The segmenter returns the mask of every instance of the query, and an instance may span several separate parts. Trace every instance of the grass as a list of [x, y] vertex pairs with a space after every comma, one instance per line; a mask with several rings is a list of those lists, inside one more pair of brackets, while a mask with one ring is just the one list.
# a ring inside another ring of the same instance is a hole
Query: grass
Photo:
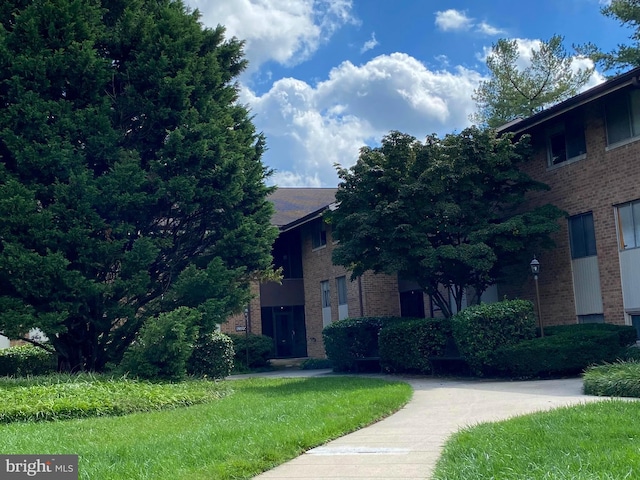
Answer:
[[300, 454], [305, 450], [369, 424], [390, 414], [407, 402], [411, 395], [411, 388], [404, 383], [362, 378], [337, 376], [318, 378], [273, 379], [256, 378], [223, 383], [230, 385], [234, 392], [210, 402], [185, 408], [112, 417], [89, 418], [49, 422], [20, 422], [0, 425], [0, 451], [4, 454], [78, 454], [80, 458], [80, 479], [117, 479], [223, 479], [250, 478]]
[[636, 360], [592, 367], [586, 370], [583, 376], [585, 394], [603, 396], [633, 397], [640, 398], [640, 361]]
[[515, 479], [538, 480], [615, 480], [640, 478], [640, 404], [619, 400], [609, 400], [528, 415], [501, 422], [478, 425], [458, 432], [448, 441], [434, 473], [433, 480], [463, 480], [486, 479], [509, 480]]

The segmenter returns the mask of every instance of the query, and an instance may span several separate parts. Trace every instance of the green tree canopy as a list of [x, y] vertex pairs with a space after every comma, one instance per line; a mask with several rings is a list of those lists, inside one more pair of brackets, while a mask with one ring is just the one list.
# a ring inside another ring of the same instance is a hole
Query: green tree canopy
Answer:
[[603, 15], [618, 20], [622, 26], [632, 29], [632, 32], [629, 37], [632, 42], [632, 45], [618, 45], [617, 48], [609, 52], [602, 52], [597, 46], [592, 43], [575, 47], [580, 53], [593, 59], [597, 64], [601, 65], [607, 70], [613, 70], [619, 73], [631, 67], [635, 67], [640, 66], [640, 0], [612, 0], [609, 4], [602, 7], [601, 11]]
[[568, 56], [562, 45], [563, 37], [556, 35], [531, 51], [530, 63], [526, 66], [519, 66], [520, 58], [517, 40], [500, 39], [492, 48], [491, 53], [487, 56], [486, 63], [490, 73], [490, 79], [482, 82], [472, 96], [477, 105], [477, 112], [471, 115], [471, 120], [481, 126], [498, 127], [515, 119], [527, 117], [545, 108], [577, 94], [580, 88], [587, 83], [594, 69], [572, 69], [572, 58]]
[[507, 268], [516, 264], [527, 267], [533, 251], [552, 245], [549, 234], [558, 228], [557, 220], [563, 213], [550, 204], [527, 211], [521, 211], [526, 192], [547, 188], [534, 180], [517, 168], [529, 155], [528, 136], [516, 141], [509, 135], [497, 137], [494, 131], [470, 127], [459, 133], [443, 137], [431, 136], [423, 143], [406, 134], [392, 132], [383, 138], [381, 147], [363, 147], [356, 165], [348, 169], [338, 168], [341, 181], [336, 196], [338, 208], [329, 214], [333, 235], [338, 242], [333, 257], [335, 263], [347, 267], [355, 278], [368, 270], [378, 273], [397, 274], [405, 279], [416, 281], [448, 317], [453, 313], [448, 296], [450, 290], [459, 311], [465, 287], [473, 287], [477, 297], [489, 286], [503, 279]]
[[144, 323], [181, 306], [197, 308], [202, 314], [201, 330], [210, 330], [247, 301], [249, 276], [272, 269], [270, 251], [276, 233], [270, 225], [271, 206], [265, 180], [271, 172], [260, 162], [265, 140], [256, 133], [246, 108], [238, 104], [234, 80], [245, 66], [241, 41], [224, 39], [224, 28], [206, 29], [199, 22], [199, 13], [188, 11], [180, 0], [5, 0], [0, 5], [0, 218], [0, 331], [11, 338], [21, 338], [33, 327], [42, 329], [59, 355], [62, 368], [100, 370], [109, 362], [117, 363]]

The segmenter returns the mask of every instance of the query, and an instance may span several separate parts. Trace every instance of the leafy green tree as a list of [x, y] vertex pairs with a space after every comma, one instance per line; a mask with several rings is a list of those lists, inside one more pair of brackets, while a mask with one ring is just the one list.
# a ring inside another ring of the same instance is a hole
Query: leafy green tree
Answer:
[[368, 270], [378, 273], [398, 274], [403, 278], [416, 281], [448, 317], [453, 313], [448, 296], [451, 291], [457, 310], [461, 310], [463, 293], [467, 287], [473, 287], [477, 297], [489, 286], [503, 279], [510, 265], [528, 265], [531, 253], [552, 245], [549, 234], [558, 229], [557, 219], [563, 214], [555, 206], [547, 205], [526, 211], [522, 210], [526, 192], [547, 188], [534, 181], [517, 167], [529, 156], [528, 136], [514, 142], [511, 135], [496, 136], [494, 131], [470, 127], [459, 133], [443, 137], [429, 136], [424, 144], [405, 134], [393, 132], [384, 137], [379, 148], [363, 147], [356, 165], [348, 169], [337, 168], [341, 181], [336, 196], [339, 207], [328, 215], [333, 234], [338, 243], [332, 257], [335, 263], [347, 267], [355, 278]]
[[562, 45], [563, 37], [555, 35], [548, 41], [542, 42], [538, 48], [532, 50], [530, 64], [524, 68], [518, 65], [520, 58], [517, 40], [500, 39], [492, 48], [491, 53], [487, 56], [486, 63], [490, 73], [490, 79], [482, 82], [472, 96], [477, 105], [477, 112], [471, 115], [471, 120], [482, 126], [497, 127], [517, 118], [527, 117], [547, 107], [577, 94], [580, 88], [587, 83], [594, 69], [584, 68], [573, 70], [572, 65], [572, 58], [568, 56]]
[[632, 42], [632, 45], [618, 45], [616, 49], [608, 53], [602, 52], [594, 43], [589, 43], [585, 45], [577, 46], [576, 50], [582, 54], [591, 58], [598, 64], [602, 65], [605, 70], [613, 70], [619, 73], [631, 67], [635, 67], [640, 66], [640, 0], [612, 0], [609, 4], [602, 7], [601, 11], [603, 15], [618, 20], [622, 26], [632, 29], [632, 32], [629, 37]]
[[245, 66], [241, 41], [224, 39], [224, 28], [203, 29], [197, 12], [191, 12], [178, 0], [4, 0], [0, 5], [0, 222], [0, 331], [12, 338], [22, 338], [32, 327], [40, 328], [50, 340], [50, 346], [59, 354], [61, 369], [100, 370], [109, 362], [117, 364], [147, 319], [183, 306], [200, 310], [202, 331], [209, 331], [248, 300], [248, 279], [257, 272], [271, 271], [271, 247], [277, 232], [270, 226], [271, 205], [266, 198], [271, 189], [264, 184], [270, 172], [261, 162], [265, 139], [256, 133], [247, 109], [238, 104], [235, 79]]

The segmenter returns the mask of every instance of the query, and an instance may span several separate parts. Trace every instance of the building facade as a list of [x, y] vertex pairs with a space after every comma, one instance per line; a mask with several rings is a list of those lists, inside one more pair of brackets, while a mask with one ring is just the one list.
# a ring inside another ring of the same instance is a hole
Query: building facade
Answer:
[[[523, 168], [531, 177], [548, 185], [550, 190], [532, 193], [528, 196], [528, 206], [552, 203], [567, 213], [555, 235], [556, 248], [538, 256], [542, 267], [539, 278], [541, 315], [545, 325], [596, 322], [633, 325], [640, 329], [640, 69], [634, 69], [526, 119], [503, 126], [499, 131], [530, 135], [535, 154]], [[535, 298], [531, 280], [521, 291], [502, 286], [501, 293]]]
[[276, 358], [305, 357], [323, 358], [325, 354], [322, 336], [323, 327], [333, 322], [349, 317], [378, 316], [431, 316], [429, 300], [411, 283], [398, 281], [397, 276], [375, 274], [368, 272], [353, 280], [346, 268], [332, 264], [332, 254], [336, 244], [332, 237], [331, 226], [323, 221], [322, 214], [335, 203], [335, 188], [280, 188], [271, 196], [276, 212], [272, 221], [281, 231], [273, 247], [274, 266], [282, 268], [282, 283], [270, 282], [254, 287], [254, 298], [243, 314], [231, 318], [221, 329], [226, 333], [250, 332], [273, 337]]

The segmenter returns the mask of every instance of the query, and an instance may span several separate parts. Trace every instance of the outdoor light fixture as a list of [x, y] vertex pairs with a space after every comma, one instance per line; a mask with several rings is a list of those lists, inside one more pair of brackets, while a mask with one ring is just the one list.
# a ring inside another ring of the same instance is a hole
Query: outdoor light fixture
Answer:
[[535, 284], [536, 290], [537, 310], [540, 333], [541, 337], [544, 337], [544, 330], [541, 313], [540, 304], [540, 297], [539, 292], [538, 277], [540, 270], [540, 262], [536, 259], [535, 254], [530, 264], [531, 271], [534, 277]]
[[534, 254], [534, 257], [530, 264], [532, 274], [537, 277], [540, 271], [540, 263], [539, 263]]

